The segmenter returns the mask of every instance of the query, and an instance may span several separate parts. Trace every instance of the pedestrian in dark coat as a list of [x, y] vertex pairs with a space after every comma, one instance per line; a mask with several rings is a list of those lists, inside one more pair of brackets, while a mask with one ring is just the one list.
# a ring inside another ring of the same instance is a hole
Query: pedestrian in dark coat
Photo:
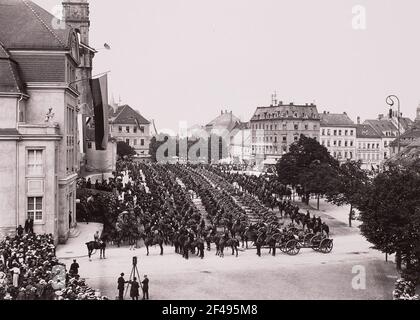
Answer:
[[34, 225], [34, 221], [31, 217], [29, 220], [29, 233], [32, 234], [34, 233], [34, 229], [33, 231]]
[[20, 224], [17, 229], [17, 232], [18, 236], [21, 236], [19, 237], [23, 236], [24, 230], [22, 226]]
[[144, 280], [142, 282], [143, 299], [144, 300], [149, 300], [149, 291], [148, 293], [149, 287], [149, 280], [147, 276], [147, 275], [144, 276]]
[[133, 300], [138, 300], [139, 296], [139, 288], [140, 286], [138, 282], [136, 277], [134, 277], [133, 281], [131, 283], [130, 296], [132, 299]]
[[124, 294], [125, 284], [126, 282], [124, 278], [124, 273], [121, 273], [120, 277], [118, 279], [118, 286], [117, 288], [119, 292], [119, 300], [124, 300]]

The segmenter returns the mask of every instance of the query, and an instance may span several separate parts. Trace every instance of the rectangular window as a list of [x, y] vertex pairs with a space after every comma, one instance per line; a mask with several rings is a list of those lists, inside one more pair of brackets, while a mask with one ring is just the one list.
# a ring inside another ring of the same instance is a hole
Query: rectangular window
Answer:
[[122, 126], [119, 126], [119, 130], [118, 128], [119, 133], [122, 133], [123, 129]]
[[325, 129], [322, 129], [322, 135], [325, 136]]
[[145, 127], [144, 126], [140, 126], [140, 129], [141, 133], [145, 133]]
[[88, 142], [88, 149], [92, 149], [92, 143], [90, 142]]
[[126, 139], [126, 144], [130, 145], [130, 139]]
[[354, 131], [352, 129], [350, 132], [350, 136], [353, 136]]
[[28, 150], [28, 160], [27, 164], [28, 174], [30, 176], [38, 176], [43, 174], [43, 150]]
[[130, 128], [128, 125], [126, 128], [126, 133], [130, 133]]
[[332, 135], [336, 136], [337, 134], [337, 130], [334, 130], [334, 134]]
[[134, 133], [137, 133], [137, 127], [134, 127], [133, 130]]
[[27, 217], [32, 219], [36, 222], [41, 222], [43, 219], [43, 213], [42, 202], [43, 198], [41, 197], [28, 197], [28, 204]]
[[348, 130], [345, 130], [345, 136], [349, 135], [348, 134]]
[[141, 146], [144, 146], [145, 144], [145, 140], [143, 139], [141, 139]]
[[76, 147], [77, 141], [76, 143], [77, 131], [77, 114], [72, 106], [68, 105], [66, 109], [67, 109], [66, 114], [66, 140], [67, 144], [66, 157], [67, 157], [66, 162], [67, 174], [70, 174], [76, 171]]
[[298, 124], [295, 124], [294, 126], [294, 130], [299, 130], [299, 128]]

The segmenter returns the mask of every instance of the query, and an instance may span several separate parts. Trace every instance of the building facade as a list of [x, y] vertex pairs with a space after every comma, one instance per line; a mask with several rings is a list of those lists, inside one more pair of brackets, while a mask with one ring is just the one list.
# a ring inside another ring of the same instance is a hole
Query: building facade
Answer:
[[229, 154], [234, 163], [242, 164], [251, 162], [252, 152], [251, 154], [252, 147], [252, 131], [249, 123], [238, 122], [231, 131], [230, 133]]
[[257, 165], [268, 159], [278, 160], [289, 151], [291, 144], [298, 141], [301, 135], [313, 138], [319, 141], [320, 131], [320, 117], [316, 104], [296, 105], [292, 103], [288, 105], [274, 101], [270, 107], [258, 107], [250, 122], [252, 134], [252, 143], [251, 152]]
[[132, 147], [133, 147], [139, 157], [144, 158], [150, 157], [149, 153], [149, 149], [151, 138], [151, 123], [147, 120], [138, 112], [127, 105], [123, 105], [115, 108], [110, 120], [110, 136], [118, 141], [123, 141]]
[[320, 143], [328, 149], [331, 155], [341, 163], [351, 160], [356, 160], [356, 124], [350, 119], [346, 113], [340, 114], [331, 114], [328, 112], [321, 113], [321, 120]]
[[391, 151], [391, 156], [396, 156], [399, 152], [413, 144], [414, 142], [420, 138], [420, 104], [417, 108], [416, 112], [416, 116], [415, 120], [407, 130], [401, 135], [399, 139], [394, 140], [390, 145]]
[[75, 86], [76, 72], [80, 64], [80, 49], [77, 32], [67, 25], [57, 28], [57, 19], [51, 14], [31, 1], [0, 0], [0, 111], [2, 115], [0, 122], [0, 149], [8, 156], [0, 158], [0, 200], [3, 206], [0, 216], [0, 232], [2, 236], [15, 232], [17, 226], [22, 225], [28, 217], [34, 219], [34, 232], [39, 233], [50, 233], [54, 235], [56, 242], [64, 242], [68, 239], [71, 221], [75, 222], [76, 204], [76, 181], [79, 170], [79, 156], [77, 123], [79, 91]]
[[382, 143], [382, 139], [381, 135], [376, 132], [370, 125], [364, 124], [360, 125], [360, 124], [356, 126], [356, 160], [361, 161], [362, 165], [362, 169], [369, 170], [375, 170], [379, 169], [381, 165], [383, 160], [381, 144]]

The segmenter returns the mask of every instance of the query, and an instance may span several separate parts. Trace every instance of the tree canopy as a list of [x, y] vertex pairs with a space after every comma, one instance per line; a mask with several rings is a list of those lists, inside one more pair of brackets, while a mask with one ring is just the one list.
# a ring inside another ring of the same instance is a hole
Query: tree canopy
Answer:
[[129, 145], [127, 143], [123, 141], [119, 141], [117, 144], [117, 154], [121, 157], [128, 156], [132, 156], [136, 154], [135, 150]]
[[369, 180], [368, 173], [361, 168], [361, 162], [349, 161], [341, 165], [337, 171], [336, 180], [334, 183], [334, 188], [330, 188], [327, 194], [327, 200], [339, 206], [346, 205], [350, 205], [349, 220], [349, 224], [351, 227], [352, 214], [353, 208], [357, 208], [361, 198], [364, 196], [364, 191]]
[[338, 168], [338, 161], [333, 158], [325, 147], [321, 145], [314, 139], [301, 135], [300, 140], [291, 145], [289, 152], [282, 157], [276, 165], [277, 173], [279, 180], [282, 184], [300, 188], [308, 201], [310, 194], [325, 194], [333, 185]]
[[358, 201], [358, 205], [363, 223], [361, 227], [362, 234], [373, 244], [375, 248], [385, 253], [398, 255], [410, 265], [414, 258], [418, 265], [420, 257], [420, 166], [418, 162], [408, 167], [392, 166], [382, 173], [375, 177], [371, 183], [364, 189], [363, 195]]

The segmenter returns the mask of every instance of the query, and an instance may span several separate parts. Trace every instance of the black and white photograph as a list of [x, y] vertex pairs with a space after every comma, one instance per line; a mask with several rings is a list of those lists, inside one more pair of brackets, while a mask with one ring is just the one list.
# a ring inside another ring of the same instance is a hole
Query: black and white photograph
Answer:
[[[420, 2], [416, 0], [65, 0], [0, 0], [0, 298], [2, 306], [15, 301], [93, 301], [143, 306], [164, 303], [154, 311], [158, 316], [191, 318], [229, 316], [255, 318], [264, 312], [263, 301], [375, 301], [420, 300]], [[187, 303], [199, 300], [200, 306]]]

